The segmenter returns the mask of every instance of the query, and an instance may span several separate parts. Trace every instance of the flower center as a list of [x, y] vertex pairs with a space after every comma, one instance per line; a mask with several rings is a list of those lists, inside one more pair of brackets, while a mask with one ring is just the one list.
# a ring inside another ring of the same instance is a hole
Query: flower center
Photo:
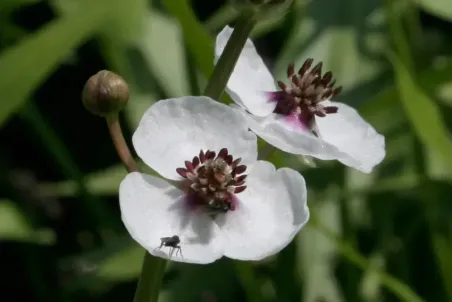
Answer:
[[320, 103], [339, 94], [343, 90], [341, 86], [334, 88], [336, 81], [331, 78], [333, 78], [332, 72], [328, 71], [322, 77], [322, 61], [310, 69], [313, 63], [313, 59], [307, 59], [299, 70], [296, 75], [294, 69], [294, 64], [290, 64], [287, 70], [287, 76], [290, 81], [290, 86], [285, 85], [282, 81], [277, 81], [281, 91], [271, 92], [269, 94], [270, 99], [277, 102], [274, 112], [279, 114], [297, 116], [300, 122], [309, 129], [312, 129], [314, 125], [314, 116], [324, 117], [328, 114], [336, 113], [338, 108], [334, 106], [325, 106]]
[[208, 150], [206, 152], [200, 151], [199, 156], [195, 156], [191, 161], [185, 161], [185, 168], [180, 168], [176, 169], [178, 174], [185, 178], [184, 187], [188, 196], [188, 200], [191, 205], [203, 207], [209, 214], [225, 213], [230, 210], [235, 210], [236, 202], [234, 195], [242, 192], [246, 189], [245, 182], [247, 175], [239, 175], [245, 172], [247, 167], [244, 165], [239, 165], [241, 158], [234, 160], [232, 155], [228, 154], [227, 148], [223, 148], [218, 153]]

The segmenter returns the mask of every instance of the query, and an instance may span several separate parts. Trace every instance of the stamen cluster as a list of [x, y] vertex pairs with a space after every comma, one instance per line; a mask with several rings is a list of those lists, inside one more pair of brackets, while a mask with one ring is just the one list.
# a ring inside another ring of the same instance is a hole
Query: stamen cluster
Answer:
[[335, 82], [331, 71], [326, 72], [322, 77], [322, 61], [310, 69], [313, 63], [313, 59], [307, 59], [299, 70], [296, 75], [294, 69], [294, 64], [290, 64], [287, 70], [287, 76], [290, 81], [290, 87], [278, 80], [278, 85], [282, 91], [274, 92], [270, 92], [270, 99], [277, 101], [277, 105], [274, 111], [276, 113], [286, 115], [297, 115], [304, 124], [311, 128], [314, 116], [324, 117], [328, 114], [336, 113], [338, 108], [334, 106], [323, 106], [321, 102], [329, 99], [339, 94], [343, 88], [340, 86], [335, 89]]
[[239, 175], [245, 172], [247, 167], [244, 165], [239, 165], [241, 158], [234, 160], [232, 155], [228, 154], [227, 148], [224, 148], [219, 151], [218, 155], [213, 151], [208, 150], [205, 152], [201, 150], [199, 156], [195, 156], [191, 161], [185, 161], [185, 168], [180, 168], [176, 169], [177, 173], [186, 180], [185, 184], [192, 202], [196, 205], [201, 205], [210, 213], [224, 213], [230, 210], [235, 210], [234, 195], [242, 192], [246, 189], [245, 182], [247, 175]]

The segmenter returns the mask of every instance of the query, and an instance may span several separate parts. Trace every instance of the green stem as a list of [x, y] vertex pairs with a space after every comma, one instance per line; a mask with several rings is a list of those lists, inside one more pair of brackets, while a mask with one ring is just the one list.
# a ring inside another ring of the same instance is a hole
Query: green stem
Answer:
[[120, 124], [118, 115], [116, 113], [114, 116], [108, 117], [106, 119], [112, 141], [117, 151], [118, 155], [129, 173], [138, 171], [136, 162], [131, 153], [125, 141]]
[[[239, 19], [227, 44], [216, 65], [203, 94], [216, 100], [220, 99], [222, 95], [243, 48], [250, 34], [256, 23], [254, 13], [250, 12], [243, 14]], [[255, 302], [263, 301], [261, 295], [259, 287], [257, 283], [252, 265], [245, 262], [235, 262], [235, 267], [238, 276], [246, 292], [248, 301]]]
[[385, 8], [387, 16], [390, 34], [391, 34], [395, 49], [400, 58], [403, 62], [410, 72], [414, 72], [415, 66], [412, 57], [411, 52], [408, 41], [406, 37], [399, 17], [394, 10], [394, 1], [390, 0], [384, 0]]
[[[157, 302], [162, 281], [166, 266], [167, 260], [152, 256], [146, 251], [140, 276], [134, 298], [134, 302]], [[119, 120], [118, 115], [114, 115], [106, 118], [107, 123], [114, 146], [122, 162], [129, 173], [136, 172], [138, 171], [137, 164], [128, 147], [123, 135]]]
[[135, 294], [134, 302], [157, 302], [159, 297], [159, 293], [167, 261], [165, 259], [154, 257], [147, 252], [145, 253], [141, 274]]
[[260, 285], [256, 282], [256, 278], [252, 264], [250, 262], [238, 261], [234, 261], [235, 269], [237, 273], [239, 279], [245, 291], [246, 297], [247, 297], [247, 301], [252, 302], [260, 302], [264, 301], [264, 300], [260, 291]]
[[225, 48], [216, 65], [205, 90], [203, 94], [217, 100], [219, 100], [225, 88], [243, 48], [250, 34], [256, 23], [255, 16], [251, 13], [246, 13], [240, 17], [228, 42], [227, 43]]

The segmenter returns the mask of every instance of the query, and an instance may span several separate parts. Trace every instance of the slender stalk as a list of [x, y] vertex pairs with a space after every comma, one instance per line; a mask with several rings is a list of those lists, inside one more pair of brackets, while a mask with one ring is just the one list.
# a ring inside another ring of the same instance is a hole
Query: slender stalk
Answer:
[[164, 274], [167, 261], [165, 259], [154, 257], [147, 252], [145, 253], [144, 259], [140, 278], [138, 282], [137, 288], [135, 293], [134, 302], [157, 302], [159, 297], [159, 292]]
[[[156, 257], [154, 257], [147, 252], [145, 254], [140, 277], [137, 286], [134, 299], [134, 302], [157, 302], [162, 281], [166, 266], [167, 260]], [[107, 123], [112, 140], [118, 155], [129, 173], [138, 171], [137, 164], [130, 151], [124, 138], [120, 124], [118, 114], [106, 118]]]
[[[243, 48], [250, 34], [256, 23], [254, 13], [250, 12], [244, 14], [239, 18], [231, 36], [224, 49], [215, 67], [210, 79], [203, 94], [216, 100], [220, 99], [222, 95]], [[257, 302], [262, 301], [262, 299], [258, 284], [257, 284], [253, 268], [251, 264], [246, 262], [235, 262], [235, 268], [239, 278], [245, 290], [248, 300], [252, 302], [256, 301]]]
[[247, 39], [256, 23], [256, 19], [253, 13], [246, 13], [240, 17], [228, 42], [214, 69], [213, 73], [203, 94], [217, 100], [219, 100], [224, 91], [225, 88]]
[[259, 302], [264, 301], [261, 293], [259, 284], [255, 275], [253, 266], [251, 262], [239, 261], [234, 261], [235, 270], [240, 282], [244, 288], [247, 299], [247, 301], [252, 302]]
[[117, 114], [106, 118], [107, 123], [112, 140], [115, 147], [117, 151], [118, 155], [129, 173], [138, 171], [136, 162], [133, 157], [125, 141], [120, 124], [119, 120], [119, 116]]

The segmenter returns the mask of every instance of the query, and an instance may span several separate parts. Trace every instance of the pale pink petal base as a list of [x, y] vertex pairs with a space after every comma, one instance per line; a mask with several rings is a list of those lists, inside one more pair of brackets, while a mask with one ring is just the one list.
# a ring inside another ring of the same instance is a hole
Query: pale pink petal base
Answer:
[[380, 163], [385, 157], [385, 144], [384, 137], [376, 132], [374, 128], [362, 119], [356, 110], [344, 104], [327, 101], [326, 105], [333, 105], [339, 108], [338, 112], [334, 114], [329, 114], [325, 117], [316, 117], [314, 128], [318, 135], [316, 136], [306, 129], [305, 125], [298, 120], [296, 116], [285, 116], [273, 113], [266, 117], [260, 117], [249, 114], [242, 110], [242, 114], [247, 121], [251, 130], [268, 143], [285, 152], [294, 154], [307, 155], [323, 160], [338, 160], [344, 164], [365, 173], [370, 173], [374, 167]]
[[294, 154], [310, 155], [323, 160], [334, 160], [341, 156], [341, 152], [334, 146], [318, 138], [308, 131], [297, 121], [295, 117], [288, 117], [277, 114], [271, 114], [265, 118], [254, 116], [242, 111], [243, 115], [248, 122], [250, 129], [260, 137], [270, 144], [283, 151]]

